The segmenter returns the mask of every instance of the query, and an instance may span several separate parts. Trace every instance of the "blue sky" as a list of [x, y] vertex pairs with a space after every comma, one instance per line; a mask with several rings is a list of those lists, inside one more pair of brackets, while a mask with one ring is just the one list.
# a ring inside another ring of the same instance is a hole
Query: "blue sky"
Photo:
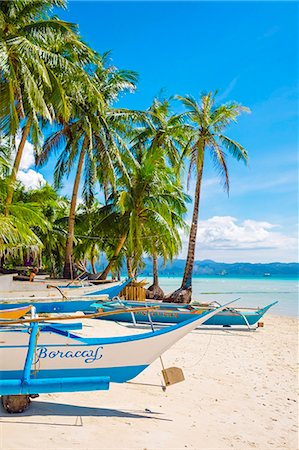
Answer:
[[[293, 261], [297, 259], [296, 243], [298, 208], [297, 124], [298, 116], [298, 64], [298, 28], [297, 23], [298, 5], [293, 2], [103, 2], [71, 1], [67, 11], [59, 11], [59, 17], [79, 24], [80, 32], [86, 42], [99, 52], [111, 50], [113, 62], [117, 67], [135, 70], [139, 73], [138, 91], [121, 99], [121, 107], [146, 109], [162, 88], [165, 95], [188, 94], [198, 97], [201, 92], [218, 89], [219, 102], [235, 100], [249, 107], [253, 113], [241, 117], [237, 125], [232, 126], [226, 133], [242, 144], [248, 150], [250, 159], [248, 168], [229, 159], [231, 179], [231, 190], [229, 199], [222, 190], [212, 166], [209, 162], [205, 170], [200, 216], [201, 222], [199, 233], [198, 259], [208, 258], [224, 261]], [[39, 172], [51, 183], [54, 160]], [[64, 193], [71, 194], [72, 179], [65, 182]], [[180, 103], [174, 103], [174, 111], [181, 111]]]

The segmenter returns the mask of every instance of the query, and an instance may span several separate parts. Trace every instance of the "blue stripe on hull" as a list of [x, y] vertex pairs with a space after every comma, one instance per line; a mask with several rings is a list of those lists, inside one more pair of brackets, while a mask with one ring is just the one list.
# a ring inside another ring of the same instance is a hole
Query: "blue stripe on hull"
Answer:
[[[234, 326], [247, 325], [243, 317], [239, 315], [231, 315], [227, 316], [219, 314], [217, 318], [217, 315], [213, 317], [206, 321], [203, 325], [218, 325], [227, 326], [229, 325]], [[244, 314], [249, 324], [249, 325], [253, 325], [257, 323], [257, 321], [261, 318], [261, 314]]]
[[[41, 370], [37, 372], [33, 371], [31, 373], [31, 377], [36, 379], [51, 378], [57, 378], [86, 377], [110, 377], [110, 382], [121, 383], [128, 381], [134, 378], [149, 366], [145, 365], [140, 365], [138, 366], [130, 366], [107, 368], [93, 368], [71, 369], [63, 369]], [[2, 371], [0, 374], [0, 380], [13, 379], [21, 379], [23, 371]]]
[[[170, 324], [173, 323], [181, 323], [188, 320], [192, 318], [199, 317], [199, 315], [189, 313], [175, 312], [160, 312], [151, 312], [151, 317], [153, 322]], [[229, 325], [234, 325], [238, 326], [243, 325], [247, 325], [244, 319], [241, 315], [223, 314], [219, 313], [214, 316], [206, 321], [201, 325], [216, 325], [220, 326]], [[98, 319], [103, 320], [130, 322], [133, 322], [131, 313], [123, 313], [117, 314], [118, 313]], [[250, 325], [254, 325], [262, 316], [262, 314], [250, 314], [246, 313], [245, 316], [247, 320]], [[142, 323], [149, 323], [148, 316], [139, 313], [135, 313], [135, 317], [137, 322]]]
[[36, 301], [20, 303], [5, 303], [0, 305], [0, 309], [3, 310], [10, 309], [14, 307], [23, 307], [33, 305], [36, 309], [36, 313], [69, 313], [79, 311], [94, 312], [94, 307], [93, 309], [90, 305], [95, 302], [86, 298], [86, 300], [70, 300], [66, 301], [53, 299], [52, 301], [46, 302], [40, 302]]
[[0, 303], [0, 310], [10, 309], [14, 307], [25, 307], [31, 305], [35, 307], [37, 313], [69, 313], [78, 311], [91, 312], [95, 312], [94, 307], [91, 307], [95, 300], [91, 300], [87, 297], [98, 295], [107, 295], [110, 299], [116, 296], [118, 296], [122, 289], [128, 284], [130, 280], [127, 280], [121, 284], [116, 286], [107, 287], [107, 288], [83, 295], [81, 299], [71, 300], [52, 299], [52, 301], [46, 302], [40, 302], [32, 300], [32, 302], [17, 302], [12, 301], [12, 303]]
[[[151, 318], [153, 322], [170, 324], [175, 323], [180, 323], [188, 320], [188, 319], [196, 317], [194, 314], [182, 314], [172, 313], [165, 316], [165, 312], [161, 313], [155, 312], [151, 312]], [[116, 321], [133, 322], [131, 313], [117, 313], [112, 315], [111, 315], [98, 319], [105, 320]], [[149, 323], [149, 320], [147, 314], [138, 313], [134, 313], [137, 322], [144, 322]], [[111, 311], [111, 309], [108, 310]], [[199, 315], [196, 316], [199, 317]]]

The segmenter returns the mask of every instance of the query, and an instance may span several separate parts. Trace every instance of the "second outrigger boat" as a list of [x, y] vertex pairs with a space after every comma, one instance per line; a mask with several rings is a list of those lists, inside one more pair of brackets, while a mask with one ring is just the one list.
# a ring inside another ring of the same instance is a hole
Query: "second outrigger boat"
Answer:
[[[197, 315], [214, 311], [217, 313], [206, 318], [202, 325], [209, 326], [246, 326], [249, 328], [255, 325], [271, 307], [278, 303], [277, 301], [270, 304], [262, 308], [240, 308], [226, 307], [219, 310], [219, 304], [214, 303], [207, 305], [195, 306], [188, 304], [164, 303], [157, 301], [147, 301], [143, 302], [137, 301], [125, 301], [118, 299], [105, 302], [101, 301], [91, 304], [95, 309], [99, 308], [106, 312], [110, 311], [111, 313], [107, 318], [103, 317], [103, 319], [122, 322], [133, 322], [146, 323], [150, 322], [166, 324], [183, 322]], [[137, 306], [148, 307], [156, 306], [150, 315], [141, 311], [135, 314], [124, 311], [123, 308], [133, 308]]]

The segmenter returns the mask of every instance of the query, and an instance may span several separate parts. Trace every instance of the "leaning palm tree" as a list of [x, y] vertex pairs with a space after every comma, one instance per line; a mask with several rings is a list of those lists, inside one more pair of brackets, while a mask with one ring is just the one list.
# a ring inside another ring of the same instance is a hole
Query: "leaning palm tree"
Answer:
[[189, 121], [184, 125], [190, 134], [190, 140], [183, 153], [181, 158], [190, 157], [188, 176], [188, 183], [193, 169], [196, 171], [196, 181], [194, 197], [194, 206], [190, 231], [187, 258], [181, 287], [171, 295], [167, 300], [187, 303], [191, 301], [192, 287], [192, 277], [195, 255], [196, 240], [198, 224], [199, 206], [203, 171], [206, 154], [209, 151], [215, 166], [223, 181], [225, 190], [229, 193], [229, 177], [225, 151], [226, 150], [237, 160], [247, 163], [248, 158], [247, 151], [237, 142], [225, 135], [224, 131], [232, 122], [236, 122], [237, 117], [243, 112], [249, 112], [249, 109], [236, 102], [232, 102], [218, 106], [215, 105], [215, 95], [211, 92], [201, 96], [199, 103], [191, 96], [184, 97], [178, 96], [176, 98], [181, 101], [188, 111], [184, 113], [184, 117]]
[[49, 12], [53, 6], [65, 7], [65, 0], [47, 0], [41, 1], [16, 0], [12, 1], [0, 1], [0, 121], [1, 129], [15, 141], [19, 129], [22, 128], [21, 135], [10, 176], [10, 181], [5, 202], [5, 214], [8, 215], [8, 206], [12, 203], [13, 189], [26, 141], [30, 134], [32, 142], [37, 149], [42, 139], [42, 132], [40, 126], [40, 119], [51, 123], [55, 116], [69, 117], [69, 105], [66, 99], [63, 77], [65, 73], [75, 75], [84, 63], [92, 58], [92, 53], [80, 40], [75, 25], [62, 21], [55, 17], [50, 17]]

